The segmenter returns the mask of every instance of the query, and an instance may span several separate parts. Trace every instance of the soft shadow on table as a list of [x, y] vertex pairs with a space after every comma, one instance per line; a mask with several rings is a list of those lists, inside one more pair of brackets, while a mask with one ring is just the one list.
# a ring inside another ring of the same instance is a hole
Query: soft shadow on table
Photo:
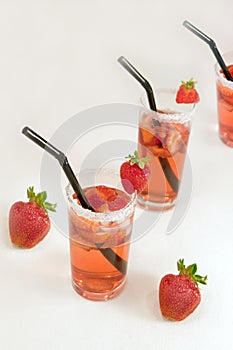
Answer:
[[159, 307], [158, 290], [158, 278], [154, 275], [150, 275], [145, 272], [130, 272], [124, 290], [120, 296], [121, 301], [117, 307], [121, 307], [129, 313], [132, 313], [132, 317], [144, 318], [148, 320], [154, 320], [160, 321], [163, 319], [161, 315]]

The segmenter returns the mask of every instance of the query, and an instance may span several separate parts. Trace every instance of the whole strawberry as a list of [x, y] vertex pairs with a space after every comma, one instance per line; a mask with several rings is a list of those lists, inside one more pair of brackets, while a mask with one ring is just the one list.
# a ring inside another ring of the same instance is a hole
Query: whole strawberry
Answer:
[[182, 83], [179, 88], [176, 95], [176, 102], [179, 103], [183, 103], [187, 104], [192, 103], [196, 103], [200, 101], [199, 95], [195, 87], [196, 82], [195, 82], [192, 77], [190, 80], [186, 82], [182, 81]]
[[47, 210], [56, 211], [56, 204], [51, 204], [46, 201], [47, 197], [47, 193], [45, 191], [37, 194], [34, 193], [34, 187], [29, 187], [27, 191], [29, 202], [25, 202], [19, 201], [13, 204], [10, 209], [9, 216], [9, 228], [11, 241], [16, 245], [23, 248], [32, 248], [37, 244], [46, 236], [50, 229], [50, 220], [48, 215]]
[[161, 312], [164, 317], [170, 319], [174, 321], [180, 321], [184, 319], [192, 313], [196, 309], [199, 304], [201, 300], [201, 296], [200, 291], [198, 288], [198, 283], [206, 284], [207, 276], [203, 277], [196, 275], [197, 265], [195, 264], [190, 265], [186, 268], [184, 264], [184, 259], [180, 259], [177, 264], [179, 275], [175, 275], [171, 274], [165, 275], [161, 280], [159, 288], [159, 299]]
[[146, 157], [144, 158], [139, 158], [138, 152], [136, 151], [135, 150], [134, 155], [130, 155], [126, 157], [130, 160], [125, 162], [121, 165], [120, 171], [120, 175], [122, 184], [126, 192], [130, 193], [131, 194], [136, 191], [139, 193], [144, 189], [147, 184], [149, 178], [151, 174], [150, 168], [147, 164], [148, 160], [150, 159]]

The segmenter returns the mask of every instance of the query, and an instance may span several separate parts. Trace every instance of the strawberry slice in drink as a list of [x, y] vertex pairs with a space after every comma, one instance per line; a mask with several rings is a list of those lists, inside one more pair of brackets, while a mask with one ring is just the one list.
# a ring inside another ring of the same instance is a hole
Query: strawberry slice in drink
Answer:
[[218, 90], [219, 100], [221, 99], [228, 105], [227, 108], [227, 109], [232, 110], [233, 100], [233, 90], [225, 86], [224, 86], [220, 83], [218, 83]]
[[115, 211], [119, 210], [123, 208], [129, 203], [130, 199], [129, 197], [122, 192], [123, 193], [119, 194], [113, 196], [108, 199], [108, 207], [110, 211]]
[[153, 142], [154, 136], [152, 132], [145, 128], [141, 128], [140, 131], [141, 137], [139, 138], [141, 138], [144, 145], [148, 145], [152, 143], [150, 142]]
[[117, 192], [115, 188], [108, 187], [104, 185], [100, 185], [96, 186], [96, 188], [97, 191], [99, 196], [100, 196], [106, 201], [108, 201], [110, 197], [116, 196]]
[[182, 137], [183, 143], [187, 146], [188, 141], [190, 133], [190, 131], [184, 124], [176, 123], [172, 125], [174, 126], [174, 128], [179, 132]]
[[130, 200], [128, 196], [124, 196], [124, 193], [120, 193], [117, 189], [104, 186], [100, 185], [102, 186], [96, 186], [96, 189], [101, 198], [104, 198], [105, 202], [108, 207], [108, 208], [110, 211], [114, 211], [119, 210], [123, 208], [128, 204], [129, 200]]
[[162, 158], [166, 158], [170, 156], [170, 155], [169, 151], [165, 148], [161, 147], [159, 148], [155, 146], [153, 147], [149, 147], [150, 151], [156, 156]]
[[90, 188], [85, 189], [85, 194], [89, 202], [94, 209], [98, 212], [108, 211], [108, 209], [106, 201], [99, 193], [99, 191], [94, 187]]
[[162, 147], [162, 143], [160, 139], [161, 138], [159, 138], [156, 136], [154, 136], [153, 141], [152, 139], [151, 145], [156, 146], [154, 147], [161, 148]]
[[[128, 242], [131, 234], [131, 231], [130, 231], [126, 229], [120, 229], [113, 235], [109, 236], [105, 243], [106, 244], [102, 246], [105, 247], [109, 247], [107, 246], [114, 247], [124, 244], [126, 242]], [[127, 232], [128, 231], [130, 232]]]
[[[129, 203], [130, 199], [128, 195], [121, 191], [114, 188], [108, 187], [103, 185], [99, 185], [95, 187], [86, 188], [84, 191], [87, 198], [91, 205], [95, 210], [97, 212], [106, 212], [119, 210], [123, 208]], [[74, 194], [73, 197], [78, 202], [76, 203], [80, 204], [76, 194]]]
[[168, 151], [169, 152], [171, 156], [178, 152], [182, 147], [183, 142], [181, 134], [177, 132], [170, 132], [172, 133], [168, 133], [168, 134], [165, 141], [165, 146]]

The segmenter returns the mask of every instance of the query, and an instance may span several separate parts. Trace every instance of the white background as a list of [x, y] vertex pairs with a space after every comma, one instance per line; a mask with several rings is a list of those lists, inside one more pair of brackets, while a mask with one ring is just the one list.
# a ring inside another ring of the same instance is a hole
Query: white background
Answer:
[[[222, 144], [218, 137], [214, 72], [213, 67], [215, 60], [207, 45], [183, 27], [182, 22], [187, 19], [215, 39], [221, 52], [233, 50], [232, 33], [233, 28], [232, 19], [233, 5], [232, 0], [213, 1], [198, 0], [194, 2], [165, 0], [101, 0], [97, 1], [67, 0], [0, 0], [0, 41], [1, 45], [0, 64], [1, 167], [0, 202], [0, 348], [5, 350], [22, 349], [139, 349], [143, 348], [165, 350], [174, 349], [232, 349], [232, 329], [233, 289], [232, 272], [233, 150]], [[114, 102], [137, 103], [141, 88], [116, 61], [121, 54], [127, 57], [157, 87], [177, 87], [180, 81], [195, 77], [201, 98], [193, 125], [189, 151], [193, 173], [193, 189], [191, 202], [184, 220], [172, 235], [165, 235], [167, 215], [145, 237], [132, 245], [128, 275], [128, 282], [125, 289], [119, 297], [106, 303], [98, 303], [85, 300], [73, 291], [70, 281], [68, 240], [53, 228], [45, 240], [33, 249], [26, 251], [11, 246], [8, 231], [8, 214], [11, 204], [17, 200], [25, 200], [26, 189], [30, 184], [40, 188], [40, 169], [43, 152], [23, 137], [20, 130], [27, 124], [49, 140], [58, 127], [75, 114], [89, 107]], [[198, 262], [199, 274], [209, 274], [208, 286], [201, 288], [202, 301], [195, 313], [181, 323], [175, 323], [164, 320], [161, 316], [158, 304], [158, 287], [161, 277], [167, 273], [176, 271], [176, 261], [183, 256], [188, 263]]]

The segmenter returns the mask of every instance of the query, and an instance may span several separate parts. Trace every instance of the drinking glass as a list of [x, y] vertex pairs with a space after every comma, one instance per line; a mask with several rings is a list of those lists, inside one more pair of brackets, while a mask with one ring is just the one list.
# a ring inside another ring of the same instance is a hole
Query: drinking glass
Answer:
[[[215, 67], [216, 84], [217, 96], [218, 122], [219, 128], [219, 136], [223, 143], [229, 147], [233, 147], [233, 82], [226, 79], [220, 68], [216, 62]], [[233, 52], [228, 52], [223, 55], [223, 58], [232, 76], [233, 74]]]
[[141, 157], [149, 157], [149, 161], [151, 168], [151, 177], [146, 187], [138, 197], [138, 203], [143, 207], [152, 210], [163, 210], [172, 208], [175, 204], [177, 197], [185, 160], [192, 121], [195, 109], [195, 104], [177, 104], [175, 100], [176, 91], [172, 89], [160, 89], [155, 91], [157, 106], [157, 112], [150, 110], [146, 105], [146, 98], [143, 94], [142, 100], [143, 107], [139, 118], [138, 141], [138, 152]]
[[97, 170], [89, 170], [78, 174], [79, 180], [90, 203], [98, 208], [99, 212], [94, 212], [84, 208], [79, 205], [76, 197], [70, 185], [66, 186], [66, 194], [68, 202], [69, 235], [70, 243], [70, 252], [72, 283], [75, 291], [85, 298], [98, 301], [107, 300], [115, 297], [122, 291], [126, 281], [127, 265], [130, 247], [130, 240], [132, 231], [136, 197], [135, 192], [130, 196], [124, 192], [116, 175], [110, 172], [103, 174], [97, 174]]

